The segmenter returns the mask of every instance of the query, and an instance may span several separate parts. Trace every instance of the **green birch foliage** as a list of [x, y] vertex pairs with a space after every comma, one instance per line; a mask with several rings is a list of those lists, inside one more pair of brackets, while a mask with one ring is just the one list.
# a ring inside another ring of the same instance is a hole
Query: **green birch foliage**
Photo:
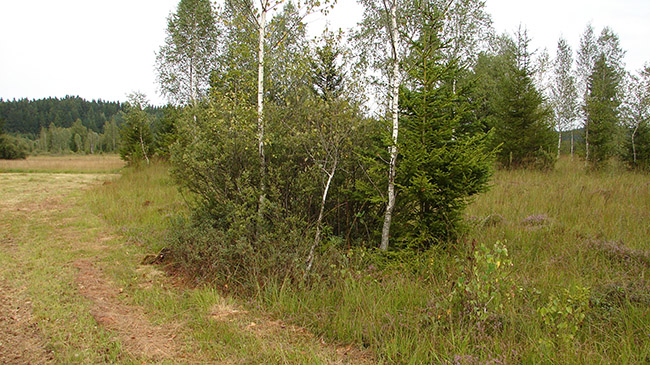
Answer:
[[633, 168], [646, 169], [650, 169], [650, 65], [646, 64], [644, 68], [637, 73], [628, 75], [626, 87], [626, 92], [621, 107], [621, 118], [627, 130], [627, 136], [623, 158], [628, 165]]
[[601, 54], [595, 63], [593, 72], [589, 78], [588, 87], [588, 95], [586, 101], [585, 111], [588, 119], [587, 128], [589, 134], [590, 154], [589, 160], [591, 167], [596, 168], [602, 167], [607, 160], [614, 156], [616, 145], [616, 138], [618, 123], [618, 108], [620, 104], [618, 97], [619, 79], [615, 69], [611, 66], [609, 66], [605, 55]]
[[469, 197], [486, 189], [494, 156], [487, 146], [486, 134], [475, 132], [477, 122], [473, 117], [473, 106], [469, 97], [469, 85], [454, 91], [453, 82], [460, 71], [456, 63], [443, 61], [437, 21], [432, 14], [433, 19], [423, 24], [420, 39], [412, 44], [408, 67], [412, 87], [401, 87], [401, 115], [400, 156], [397, 178], [399, 188], [395, 232], [402, 244], [424, 247], [455, 238], [459, 232], [462, 213]]
[[167, 37], [156, 58], [157, 75], [162, 94], [168, 98], [170, 102], [176, 105], [185, 105], [192, 104], [206, 95], [210, 80], [210, 76], [214, 69], [219, 35], [214, 12], [210, 0], [180, 0], [176, 12], [169, 16], [167, 30]]
[[131, 164], [136, 164], [144, 159], [148, 160], [153, 155], [153, 136], [150, 129], [150, 123], [149, 116], [145, 110], [147, 103], [146, 97], [140, 93], [130, 94], [124, 117], [124, 122], [120, 130], [121, 137], [120, 154], [121, 158]]

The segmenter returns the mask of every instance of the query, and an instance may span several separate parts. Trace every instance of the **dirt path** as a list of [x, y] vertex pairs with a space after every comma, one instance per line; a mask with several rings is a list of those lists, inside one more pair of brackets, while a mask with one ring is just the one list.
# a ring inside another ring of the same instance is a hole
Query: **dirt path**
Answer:
[[[249, 313], [230, 300], [214, 306], [202, 313], [185, 314], [166, 321], [152, 321], [157, 310], [140, 306], [125, 298], [129, 294], [111, 279], [106, 265], [134, 265], [134, 260], [129, 264], [107, 261], [111, 251], [126, 249], [112, 230], [96, 217], [89, 217], [89, 211], [80, 207], [69, 195], [116, 177], [102, 174], [0, 174], [0, 270], [0, 364], [91, 363], [267, 363], [266, 353], [273, 357], [271, 363], [307, 363], [312, 356], [319, 363], [354, 364], [373, 363], [368, 355], [352, 347], [327, 344], [304, 329]], [[158, 287], [174, 287], [163, 273], [150, 266], [130, 267], [131, 274], [140, 277], [137, 290], [143, 295], [158, 295], [152, 291], [152, 282]], [[213, 337], [196, 340], [188, 327], [188, 321], [196, 321], [197, 316], [201, 321], [197, 327], [221, 326], [236, 342], [218, 346], [226, 346], [224, 354], [215, 354], [213, 342], [224, 342], [223, 338]], [[184, 289], [174, 288], [169, 294], [180, 296]]]
[[[79, 189], [94, 185], [112, 177], [108, 175], [40, 174], [0, 174], [0, 181], [4, 189], [0, 198], [0, 214], [3, 218], [0, 237], [0, 253], [23, 265], [28, 265], [26, 255], [20, 251], [42, 227], [49, 228], [48, 237], [56, 237], [63, 242], [51, 241], [80, 250], [96, 253], [107, 248], [100, 242], [80, 239], [79, 234], [59, 215], [71, 208], [63, 202], [62, 197]], [[121, 290], [111, 282], [92, 258], [77, 258], [70, 264], [63, 263], [69, 269], [74, 268], [74, 283], [77, 287], [77, 294], [90, 301], [90, 314], [95, 321], [115, 336], [119, 345], [128, 355], [122, 359], [132, 358], [144, 360], [150, 363], [158, 363], [164, 361], [191, 361], [191, 356], [182, 352], [175, 340], [176, 335], [174, 326], [156, 326], [151, 324], [141, 307], [123, 304], [119, 297]], [[38, 364], [51, 362], [54, 358], [51, 350], [47, 351], [47, 341], [33, 315], [30, 300], [21, 295], [21, 288], [16, 288], [17, 284], [3, 280], [0, 284], [0, 363], [17, 364]], [[22, 235], [17, 239], [10, 234], [13, 229]], [[9, 271], [4, 274], [9, 276], [16, 273]], [[44, 251], [51, 249], [45, 246]]]
[[74, 262], [74, 266], [79, 270], [76, 280], [80, 293], [93, 303], [91, 314], [97, 323], [109, 329], [117, 335], [127, 351], [135, 356], [149, 359], [155, 362], [190, 357], [186, 354], [180, 353], [178, 345], [175, 341], [177, 327], [169, 326], [154, 326], [147, 319], [141, 307], [126, 305], [120, 302], [119, 297], [121, 290], [112, 283], [90, 259], [81, 259]]

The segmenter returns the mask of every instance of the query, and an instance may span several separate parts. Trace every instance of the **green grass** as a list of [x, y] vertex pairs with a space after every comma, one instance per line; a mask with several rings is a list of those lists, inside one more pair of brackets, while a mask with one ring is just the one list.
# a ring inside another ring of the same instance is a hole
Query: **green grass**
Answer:
[[[71, 240], [78, 243], [96, 241], [101, 233], [101, 226], [95, 217], [84, 214], [84, 209], [74, 206], [72, 193], [101, 177], [97, 175], [40, 175], [35, 181], [25, 174], [1, 174], [3, 189], [0, 194], [4, 209], [12, 207], [12, 213], [3, 215], [1, 239], [14, 244], [0, 251], [0, 278], [18, 290], [21, 297], [31, 302], [34, 319], [45, 340], [45, 350], [51, 353], [56, 362], [63, 363], [139, 362], [143, 359], [135, 358], [121, 351], [121, 344], [110, 332], [98, 326], [90, 312], [91, 303], [79, 295], [75, 281], [76, 271], [71, 264], [75, 259], [91, 254], [82, 244], [70, 245]], [[52, 200], [61, 200], [55, 204], [50, 205]], [[58, 209], [62, 204], [68, 208]]]
[[[522, 363], [642, 363], [650, 360], [650, 223], [650, 185], [648, 175], [624, 171], [587, 173], [581, 162], [562, 159], [555, 170], [548, 173], [529, 171], [498, 171], [494, 177], [491, 190], [475, 199], [466, 211], [469, 228], [465, 237], [450, 247], [402, 256], [402, 263], [380, 270], [363, 266], [374, 261], [380, 267], [381, 255], [371, 251], [349, 251], [347, 262], [334, 269], [338, 276], [306, 286], [272, 281], [250, 300], [249, 309], [260, 306], [262, 311], [304, 327], [334, 343], [353, 343], [374, 353], [380, 363], [491, 362]], [[241, 316], [232, 322], [206, 321], [206, 312], [220, 303], [243, 300], [223, 297], [216, 288], [202, 287], [183, 291], [154, 285], [144, 290], [136, 288], [132, 270], [114, 264], [114, 273], [130, 291], [135, 302], [153, 310], [162, 321], [183, 319], [203, 353], [220, 355], [217, 359], [243, 358], [254, 363], [268, 359], [286, 363], [327, 362], [329, 358], [315, 355], [313, 344], [284, 340], [275, 346], [265, 338], [240, 332], [253, 317]], [[165, 166], [159, 165], [148, 169], [127, 171], [119, 181], [96, 189], [87, 196], [86, 202], [124, 235], [132, 245], [134, 252], [153, 252], [163, 247], [168, 217], [187, 212], [182, 198], [167, 175]], [[450, 294], [458, 285], [458, 278], [471, 272], [472, 241], [490, 247], [497, 241], [506, 243], [513, 266], [484, 276], [477, 290], [501, 290], [503, 295], [499, 303], [489, 303], [490, 312], [486, 320], [476, 320], [467, 315], [466, 302]], [[541, 308], [553, 308], [556, 325], [545, 324]], [[582, 303], [585, 316], [581, 320], [570, 316]], [[123, 262], [122, 253], [116, 253], [109, 260]], [[584, 301], [578, 296], [581, 289], [589, 294]]]
[[[182, 323], [184, 340], [193, 344], [191, 351], [197, 354], [207, 362], [222, 361], [238, 363], [274, 363], [283, 364], [294, 363], [325, 364], [335, 361], [336, 354], [333, 348], [323, 348], [318, 339], [308, 336], [298, 336], [276, 327], [257, 310], [243, 311], [245, 305], [234, 299], [221, 294], [214, 288], [204, 285], [192, 285], [186, 282], [176, 285], [156, 268], [137, 266], [145, 254], [155, 254], [163, 247], [171, 216], [188, 213], [183, 198], [168, 175], [168, 167], [163, 164], [155, 164], [151, 166], [125, 170], [120, 179], [84, 193], [84, 203], [113, 227], [126, 242], [122, 249], [111, 251], [105, 260], [107, 272], [128, 295], [131, 303], [148, 309], [157, 323]], [[225, 313], [224, 318], [212, 319], [215, 308], [224, 307], [240, 308], [233, 314]]]
[[[647, 254], [650, 250], [650, 184], [647, 175], [623, 171], [587, 174], [580, 163], [562, 159], [555, 170], [549, 173], [530, 171], [497, 171], [491, 190], [475, 199], [466, 211], [470, 228], [465, 238], [452, 248], [422, 253], [402, 270], [391, 269], [381, 273], [366, 272], [344, 275], [337, 283], [317, 284], [307, 290], [282, 287], [271, 288], [261, 295], [266, 306], [275, 313], [307, 326], [317, 333], [343, 341], [351, 341], [372, 348], [379, 359], [388, 363], [474, 362], [501, 361], [507, 362], [598, 363], [602, 362], [637, 363], [650, 360], [650, 263]], [[458, 278], [470, 263], [466, 260], [472, 240], [489, 246], [498, 241], [506, 243], [514, 264], [508, 277], [516, 289], [514, 299], [503, 303], [505, 310], [492, 322], [476, 323], [457, 313], [441, 313], [436, 306], [445, 303]], [[566, 341], [543, 321], [538, 309], [548, 305], [551, 295], [562, 297], [564, 290], [589, 289], [588, 310], [573, 339]], [[498, 216], [503, 218], [491, 224], [485, 218]]]

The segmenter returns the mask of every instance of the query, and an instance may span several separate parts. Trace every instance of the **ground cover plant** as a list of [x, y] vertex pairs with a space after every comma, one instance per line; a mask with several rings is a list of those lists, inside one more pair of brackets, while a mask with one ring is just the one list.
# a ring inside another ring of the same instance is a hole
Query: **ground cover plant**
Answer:
[[[635, 363], [646, 361], [650, 353], [650, 340], [647, 335], [650, 327], [649, 237], [650, 187], [644, 174], [620, 170], [596, 173], [585, 170], [583, 162], [560, 159], [556, 169], [549, 172], [518, 170], [496, 172], [490, 191], [477, 197], [468, 206], [465, 218], [469, 230], [456, 242], [419, 251], [390, 251], [386, 254], [372, 249], [347, 249], [344, 239], [327, 234], [312, 273], [302, 281], [297, 277], [306, 257], [309, 240], [293, 239], [304, 248], [284, 262], [286, 270], [266, 271], [259, 269], [270, 263], [245, 259], [248, 275], [229, 274], [204, 276], [202, 281], [217, 292], [235, 294], [233, 301], [247, 310], [271, 313], [274, 318], [303, 327], [330, 342], [354, 345], [371, 353], [375, 361], [387, 363], [431, 363], [532, 362], [579, 363], [610, 362]], [[128, 185], [133, 198], [143, 193], [138, 189], [171, 184], [163, 167], [128, 172], [126, 179], [137, 179], [140, 183], [103, 187], [121, 195]], [[160, 248], [157, 234], [165, 225], [141, 225], [135, 219], [129, 232], [139, 231], [138, 237], [152, 237], [152, 242], [144, 246]], [[151, 207], [134, 198], [131, 212], [124, 214], [123, 221]], [[168, 208], [149, 210], [150, 215], [167, 215], [180, 209], [168, 197], [161, 200], [173, 205]], [[203, 242], [218, 248], [228, 244], [217, 237], [210, 237]], [[225, 255], [220, 264], [226, 266], [233, 257]], [[189, 266], [187, 273], [196, 274]]]

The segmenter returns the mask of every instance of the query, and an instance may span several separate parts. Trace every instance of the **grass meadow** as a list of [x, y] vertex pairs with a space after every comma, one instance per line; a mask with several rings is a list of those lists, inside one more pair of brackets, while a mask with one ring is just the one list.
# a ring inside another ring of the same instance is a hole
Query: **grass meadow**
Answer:
[[124, 161], [117, 155], [65, 155], [55, 156], [39, 155], [37, 156], [30, 156], [23, 160], [0, 160], [0, 173], [7, 172], [26, 172], [59, 173], [111, 173], [116, 172], [125, 166]]
[[[344, 259], [330, 266], [334, 276], [301, 284], [273, 280], [260, 288], [254, 298], [229, 298], [252, 311], [257, 310], [302, 327], [334, 343], [353, 344], [380, 363], [645, 363], [650, 359], [650, 175], [615, 169], [598, 173], [585, 171], [583, 163], [566, 158], [559, 161], [554, 172], [518, 171], [496, 171], [490, 191], [473, 199], [466, 212], [467, 234], [458, 242], [424, 252], [397, 254], [391, 260], [372, 250], [349, 250]], [[95, 189], [85, 198], [94, 211], [123, 232], [130, 241], [154, 251], [162, 248], [169, 218], [187, 211], [182, 197], [168, 176], [164, 164], [148, 168], [125, 171], [122, 178], [112, 184]], [[207, 285], [192, 294], [199, 297], [224, 289]], [[144, 303], [158, 300], [153, 296], [138, 298]], [[175, 304], [158, 305], [162, 312]]]
[[[158, 252], [163, 246], [169, 217], [185, 212], [183, 199], [168, 176], [168, 168], [162, 164], [121, 170], [121, 175], [91, 172], [115, 170], [110, 158], [101, 166], [84, 157], [73, 157], [70, 164], [62, 164], [67, 158], [42, 158], [38, 173], [30, 173], [35, 166], [28, 160], [12, 166], [12, 172], [0, 173], [0, 270], [0, 314], [13, 313], [19, 308], [23, 317], [16, 319], [23, 327], [0, 328], [0, 351], [8, 334], [13, 341], [29, 342], [29, 346], [18, 346], [18, 363], [53, 363], [74, 364], [103, 363], [137, 364], [152, 363], [252, 363], [286, 364], [291, 363], [328, 364], [345, 360], [335, 345], [327, 344], [300, 328], [282, 324], [259, 311], [245, 311], [240, 301], [223, 295], [215, 288], [188, 282], [179, 277], [168, 276], [159, 268], [141, 263], [145, 255]], [[166, 343], [173, 341], [172, 357], [154, 351], [156, 343], [143, 346], [138, 336], [150, 341], [162, 328]], [[96, 312], [108, 301], [119, 308], [118, 322], [127, 319], [123, 328], [101, 319], [112, 314]], [[104, 291], [99, 299], [83, 294], [85, 286]], [[366, 357], [359, 355], [347, 363], [366, 363]], [[95, 273], [84, 279], [88, 272]], [[0, 324], [12, 323], [13, 319]]]
[[[490, 191], [475, 198], [466, 211], [467, 232], [459, 241], [423, 252], [393, 253], [389, 257], [373, 250], [349, 250], [328, 263], [328, 274], [299, 283], [273, 278], [249, 298], [231, 294], [236, 283], [200, 283], [179, 275], [168, 277], [157, 268], [139, 265], [145, 254], [154, 254], [166, 246], [169, 223], [174, 217], [188, 213], [185, 199], [169, 176], [166, 164], [121, 169], [121, 176], [96, 172], [114, 172], [119, 166], [111, 157], [99, 162], [81, 158], [66, 166], [64, 157], [54, 157], [38, 166], [32, 161], [3, 169], [17, 172], [0, 174], [3, 188], [1, 205], [13, 213], [2, 222], [1, 241], [9, 245], [0, 252], [0, 278], [16, 285], [17, 295], [30, 298], [32, 309], [55, 360], [62, 362], [105, 361], [123, 363], [148, 361], [146, 357], [129, 355], [111, 332], [95, 325], [88, 313], [90, 303], [75, 292], [73, 260], [95, 260], [123, 294], [122, 302], [142, 307], [153, 324], [175, 323], [192, 361], [246, 363], [356, 363], [450, 363], [455, 364], [506, 363], [648, 363], [650, 356], [650, 175], [614, 169], [597, 173], [585, 171], [582, 162], [562, 159], [551, 173], [520, 170], [495, 172]], [[326, 239], [322, 251], [336, 247], [336, 238]]]

